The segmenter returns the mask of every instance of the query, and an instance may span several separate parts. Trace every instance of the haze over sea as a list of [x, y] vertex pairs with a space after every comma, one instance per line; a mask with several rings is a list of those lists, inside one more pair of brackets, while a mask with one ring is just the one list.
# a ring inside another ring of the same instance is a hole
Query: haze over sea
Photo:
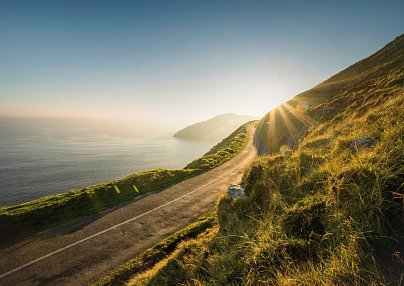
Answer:
[[167, 133], [163, 136], [157, 131], [153, 134], [147, 134], [141, 130], [120, 129], [114, 124], [103, 124], [92, 122], [83, 122], [79, 120], [44, 119], [21, 119], [0, 118], [0, 206], [17, 204], [39, 198], [47, 195], [65, 192], [74, 189], [123, 177], [137, 171], [158, 168], [182, 168], [194, 159], [199, 157], [208, 151], [216, 142], [197, 142], [180, 140], [172, 137]]

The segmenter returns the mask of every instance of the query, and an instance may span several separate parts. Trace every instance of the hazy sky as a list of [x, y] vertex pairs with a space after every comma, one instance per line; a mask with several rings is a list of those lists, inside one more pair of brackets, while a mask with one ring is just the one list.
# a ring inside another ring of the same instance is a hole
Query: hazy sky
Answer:
[[170, 0], [160, 1], [72, 1], [35, 1], [0, 1], [0, 115], [104, 117], [122, 118], [129, 122], [175, 127], [181, 127], [189, 123], [227, 112], [262, 116], [272, 108], [296, 94], [309, 88], [351, 64], [373, 53], [404, 31], [404, 1], [325, 1], [174, 1]]

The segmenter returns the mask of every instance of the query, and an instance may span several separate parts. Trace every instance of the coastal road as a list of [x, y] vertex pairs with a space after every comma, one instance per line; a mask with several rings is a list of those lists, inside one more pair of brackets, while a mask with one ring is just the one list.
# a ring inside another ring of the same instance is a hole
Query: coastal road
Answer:
[[0, 246], [0, 285], [88, 285], [96, 281], [101, 277], [110, 273], [113, 269], [146, 250], [193, 221], [199, 216], [212, 208], [216, 203], [219, 197], [225, 193], [230, 183], [239, 183], [244, 170], [257, 154], [253, 145], [254, 125], [248, 125], [249, 137], [247, 145], [235, 158], [208, 172], [175, 185], [163, 191], [147, 195], [118, 208], [75, 220], [66, 224], [24, 239], [11, 245]]

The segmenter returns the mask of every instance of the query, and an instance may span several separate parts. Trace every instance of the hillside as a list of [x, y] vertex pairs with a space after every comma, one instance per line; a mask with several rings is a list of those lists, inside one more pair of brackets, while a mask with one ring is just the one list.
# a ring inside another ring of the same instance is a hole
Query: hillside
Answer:
[[174, 137], [182, 139], [192, 140], [207, 141], [218, 141], [228, 136], [235, 130], [240, 126], [247, 122], [258, 119], [255, 117], [243, 115], [231, 114], [223, 114], [214, 117], [206, 121], [196, 123], [186, 127], [175, 133]]
[[247, 198], [237, 199], [225, 196], [220, 200], [217, 210], [217, 223], [199, 236], [184, 242], [166, 259], [147, 269], [132, 276], [129, 285], [401, 285], [404, 280], [404, 219], [403, 215], [404, 181], [404, 141], [404, 96], [403, 92], [404, 70], [403, 62], [404, 48], [404, 37], [402, 34], [375, 54], [353, 65], [310, 90], [298, 95], [288, 102], [266, 115], [261, 121], [256, 137], [256, 143], [261, 153], [272, 153], [257, 159], [246, 171], [243, 181]]
[[296, 96], [289, 101], [265, 115], [258, 126], [256, 136], [256, 146], [260, 154], [277, 152], [282, 145], [296, 146], [297, 141], [309, 127], [318, 125], [335, 117], [342, 116], [341, 112], [363, 112], [380, 103], [374, 99], [380, 97], [379, 101], [387, 98], [382, 95], [384, 89], [391, 89], [398, 86], [402, 86], [403, 80], [399, 75], [403, 67], [404, 57], [403, 50], [404, 38], [402, 34], [382, 49], [369, 57], [358, 62], [311, 89]]

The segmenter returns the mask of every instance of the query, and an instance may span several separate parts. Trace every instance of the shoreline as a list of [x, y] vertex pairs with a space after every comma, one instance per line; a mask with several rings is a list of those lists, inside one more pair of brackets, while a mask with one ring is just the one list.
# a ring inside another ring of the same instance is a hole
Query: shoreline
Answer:
[[82, 188], [82, 189], [49, 196], [13, 206], [0, 207], [0, 226], [4, 231], [0, 236], [0, 242], [7, 243], [29, 235], [46, 230], [76, 218], [99, 213], [121, 205], [134, 199], [138, 196], [160, 191], [166, 188], [212, 169], [231, 159], [241, 151], [247, 142], [248, 134], [246, 126], [248, 123], [241, 126], [228, 137], [212, 148], [208, 153], [192, 162], [182, 169], [176, 170], [156, 169], [134, 173], [121, 179]]

